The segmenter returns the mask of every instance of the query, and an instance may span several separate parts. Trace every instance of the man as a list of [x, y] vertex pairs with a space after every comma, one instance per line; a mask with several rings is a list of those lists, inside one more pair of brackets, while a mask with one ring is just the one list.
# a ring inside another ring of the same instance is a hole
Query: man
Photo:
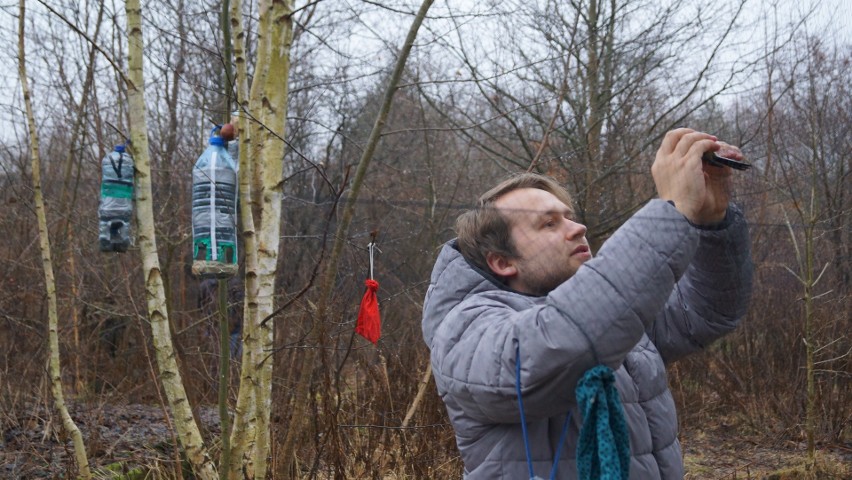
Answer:
[[[630, 438], [630, 479], [670, 479], [684, 477], [674, 404], [666, 379], [665, 364], [698, 350], [732, 330], [745, 313], [750, 295], [752, 271], [746, 222], [738, 208], [729, 204], [730, 168], [702, 163], [702, 153], [713, 151], [741, 161], [742, 152], [708, 134], [680, 128], [666, 134], [651, 170], [659, 194], [616, 231], [593, 258], [585, 237], [586, 227], [574, 221], [569, 195], [551, 179], [529, 173], [509, 179], [483, 195], [475, 209], [458, 217], [457, 238], [444, 246], [435, 265], [424, 304], [423, 335], [429, 348], [438, 391], [447, 406], [468, 479], [530, 479], [530, 469], [545, 479], [555, 462], [557, 479], [577, 478], [575, 455], [581, 416], [576, 407], [575, 386], [586, 371], [602, 363], [615, 371], [615, 385], [621, 398]], [[527, 430], [523, 433], [516, 386], [520, 383]], [[567, 440], [558, 452], [557, 447], [567, 417]], [[525, 452], [525, 435], [529, 446], [530, 462]], [[522, 365], [516, 379], [517, 361]]]

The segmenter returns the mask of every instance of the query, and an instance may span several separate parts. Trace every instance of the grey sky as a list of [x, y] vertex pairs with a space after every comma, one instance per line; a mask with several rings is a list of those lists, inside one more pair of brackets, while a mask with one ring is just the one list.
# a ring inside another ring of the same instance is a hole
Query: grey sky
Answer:
[[[742, 39], [745, 44], [760, 45], [764, 34], [769, 32], [762, 25], [762, 20], [768, 20], [775, 14], [778, 23], [783, 26], [812, 8], [816, 8], [816, 13], [806, 24], [806, 31], [812, 34], [827, 33], [824, 37], [833, 39], [837, 44], [852, 44], [852, 1], [845, 0], [750, 0], [744, 20], [748, 23], [754, 22], [755, 28], [748, 29], [745, 34], [753, 37]], [[0, 5], [0, 41], [8, 47], [0, 51], [0, 62], [4, 67], [0, 72], [0, 122], [0, 142], [8, 144], [21, 135], [24, 130], [24, 124], [20, 86], [17, 75], [17, 2]], [[468, 5], [483, 5], [473, 4], [468, 0], [449, 0], [445, 5], [433, 10], [433, 14], [446, 8], [463, 9]], [[379, 20], [374, 31], [359, 29], [367, 38], [372, 34], [386, 34], [389, 30], [385, 24], [383, 29]], [[34, 2], [28, 2], [29, 16], [46, 14], [43, 7]], [[392, 3], [399, 5], [406, 5], [411, 10], [415, 10], [420, 0], [397, 0]], [[40, 67], [31, 60], [27, 62], [31, 78], [44, 78], [44, 71], [36, 76], [34, 70]], [[359, 4], [358, 0], [347, 0], [353, 5]], [[375, 45], [381, 47], [381, 43], [376, 41]], [[342, 2], [342, 0], [328, 0], [334, 2]], [[42, 112], [46, 108], [37, 106]], [[773, 12], [773, 4], [777, 5]], [[305, 3], [300, 0], [297, 4]], [[33, 47], [30, 43], [28, 50]]]

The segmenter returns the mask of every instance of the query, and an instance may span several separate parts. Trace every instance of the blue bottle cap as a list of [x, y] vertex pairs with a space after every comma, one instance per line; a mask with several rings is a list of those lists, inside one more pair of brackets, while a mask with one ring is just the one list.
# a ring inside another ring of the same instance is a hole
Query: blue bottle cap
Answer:
[[209, 145], [224, 146], [225, 143], [223, 139], [219, 136], [219, 132], [221, 128], [221, 125], [216, 125], [210, 130]]
[[114, 147], [114, 151], [120, 153], [124, 153], [126, 148], [125, 145], [121, 144], [123, 145], [117, 145]]

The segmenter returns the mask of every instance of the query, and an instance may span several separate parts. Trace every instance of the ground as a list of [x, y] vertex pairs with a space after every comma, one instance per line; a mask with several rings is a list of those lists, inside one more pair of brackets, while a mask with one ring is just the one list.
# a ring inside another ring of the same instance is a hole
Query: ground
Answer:
[[[720, 421], [720, 424], [706, 427], [700, 430], [686, 430], [681, 434], [686, 472], [685, 479], [746, 479], [791, 480], [805, 477], [797, 476], [796, 472], [803, 469], [806, 457], [806, 448], [805, 444], [782, 439], [743, 433]], [[819, 473], [810, 478], [846, 480], [852, 479], [852, 445], [818, 446], [817, 453], [817, 464]]]
[[[102, 469], [108, 465], [125, 470], [138, 466], [165, 469], [173, 462], [172, 435], [161, 408], [153, 405], [70, 404], [71, 412], [87, 439], [91, 463], [100, 471], [98, 478], [112, 478]], [[687, 430], [682, 433], [687, 479], [784, 479], [805, 478], [780, 472], [803, 465], [804, 445], [782, 440], [743, 435], [722, 424], [697, 430]], [[19, 418], [5, 418], [0, 454], [0, 478], [16, 479], [69, 478], [68, 459], [72, 454], [69, 441], [63, 442], [55, 432], [60, 431], [57, 414], [41, 405], [31, 407], [29, 413]], [[834, 474], [820, 474], [815, 478], [836, 479], [852, 479], [852, 445], [839, 446], [820, 446], [819, 461], [829, 465]], [[216, 409], [211, 407], [200, 410], [196, 415], [211, 435], [218, 434]]]

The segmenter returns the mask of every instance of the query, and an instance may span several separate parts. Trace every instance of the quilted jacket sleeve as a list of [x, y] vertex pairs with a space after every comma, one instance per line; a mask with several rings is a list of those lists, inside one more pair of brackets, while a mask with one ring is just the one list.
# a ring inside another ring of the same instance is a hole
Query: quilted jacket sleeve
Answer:
[[737, 207], [731, 206], [728, 211], [724, 227], [714, 230], [701, 230], [699, 245], [694, 257], [683, 277], [679, 280], [666, 305], [648, 331], [649, 336], [655, 344], [666, 362], [671, 362], [702, 348], [734, 329], [745, 314], [751, 297], [753, 268], [747, 225], [742, 213]]
[[607, 241], [595, 258], [589, 261], [570, 279], [549, 294], [543, 302], [518, 294], [497, 290], [471, 295], [458, 303], [426, 337], [431, 349], [434, 373], [440, 394], [450, 397], [474, 420], [490, 423], [517, 423], [518, 409], [515, 394], [515, 346], [519, 346], [522, 363], [521, 382], [528, 419], [543, 418], [566, 412], [574, 400], [574, 387], [585, 371], [602, 362], [616, 370], [629, 352], [652, 326], [677, 281], [687, 269], [699, 243], [699, 234], [673, 206], [660, 200], [653, 200], [636, 214]]

